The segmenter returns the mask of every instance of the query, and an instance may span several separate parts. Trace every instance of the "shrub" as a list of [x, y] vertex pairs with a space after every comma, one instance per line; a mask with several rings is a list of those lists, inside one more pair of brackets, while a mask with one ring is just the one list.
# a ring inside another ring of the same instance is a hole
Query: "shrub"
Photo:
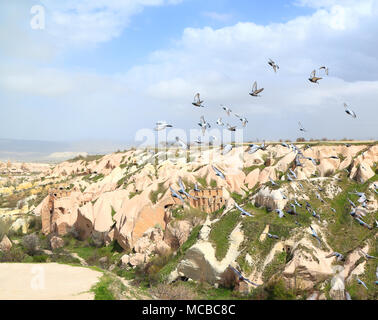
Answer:
[[105, 241], [106, 233], [104, 232], [93, 231], [91, 239], [91, 244], [96, 247], [99, 248], [104, 246], [105, 245]]
[[2, 240], [5, 235], [7, 235], [11, 226], [11, 222], [10, 221], [6, 221], [2, 219], [0, 219], [0, 241]]
[[166, 284], [160, 284], [150, 290], [151, 294], [157, 297], [158, 299], [163, 300], [193, 300], [197, 297], [193, 290], [181, 283], [177, 284], [170, 285]]
[[29, 234], [31, 235], [27, 235], [22, 238], [22, 242], [23, 246], [26, 250], [27, 254], [31, 255], [31, 256], [35, 255], [38, 251], [39, 243], [39, 239], [37, 235], [35, 234]]

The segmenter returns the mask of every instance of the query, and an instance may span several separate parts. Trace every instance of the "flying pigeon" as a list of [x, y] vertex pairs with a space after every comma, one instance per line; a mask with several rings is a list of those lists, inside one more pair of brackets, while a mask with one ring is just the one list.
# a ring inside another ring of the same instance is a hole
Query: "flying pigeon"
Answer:
[[300, 121], [299, 123], [298, 121], [299, 129], [299, 130], [303, 132], [307, 132], [307, 131], [303, 126]]
[[232, 149], [233, 148], [232, 145], [229, 144], [225, 146], [223, 150], [222, 155], [225, 155], [229, 153]]
[[360, 251], [364, 256], [367, 260], [372, 259], [377, 259], [377, 257], [373, 256], [370, 255], [361, 250]]
[[302, 206], [295, 198], [294, 201], [295, 205], [301, 208]]
[[310, 157], [306, 157], [305, 159], [310, 160], [316, 167], [317, 163], [316, 160], [314, 158]]
[[266, 233], [269, 238], [273, 239], [277, 239], [278, 241], [279, 237], [279, 236], [268, 233]]
[[246, 211], [242, 208], [236, 203], [235, 202], [235, 206], [242, 214], [243, 215], [251, 217], [252, 217], [254, 216], [250, 213]]
[[171, 186], [170, 187], [172, 197], [176, 198], [180, 200], [184, 203], [185, 202], [183, 198], [182, 198], [180, 194], [179, 194], [175, 191], [173, 190]]
[[205, 135], [205, 133], [206, 129], [211, 128], [211, 125], [208, 123], [206, 121], [203, 115], [202, 117], [201, 115], [200, 122], [197, 124], [201, 127], [203, 135]]
[[215, 141], [218, 139], [214, 136], [210, 136], [209, 139], [209, 145], [212, 145], [210, 146], [214, 145], [214, 141]]
[[330, 209], [335, 213], [336, 213], [336, 209], [332, 208]]
[[359, 224], [369, 229], [370, 230], [373, 228], [359, 218], [357, 217], [354, 218], [358, 221]]
[[291, 177], [289, 173], [287, 175], [288, 180], [292, 182], [293, 180]]
[[274, 72], [278, 72], [277, 71], [279, 68], [279, 66], [271, 59], [269, 59], [268, 64], [273, 68]]
[[243, 281], [249, 283], [254, 286], [259, 286], [258, 284], [254, 283], [248, 279], [243, 276], [238, 270], [234, 268], [230, 265], [229, 264], [229, 268], [238, 276], [240, 281]]
[[286, 200], [287, 198], [287, 197], [281, 190], [280, 192], [281, 194], [283, 199]]
[[324, 70], [326, 75], [328, 76], [329, 72], [329, 68], [325, 66], [323, 66], [318, 69], [321, 70], [323, 69]]
[[312, 236], [318, 240], [319, 244], [321, 244], [321, 241], [316, 232], [312, 227], [311, 225], [310, 228], [312, 232]]
[[233, 111], [229, 108], [225, 106], [222, 107], [225, 112], [226, 112], [229, 117], [230, 115], [232, 112]]
[[200, 95], [201, 94], [197, 93], [194, 98], [194, 102], [192, 104], [197, 107], [205, 107], [201, 104], [205, 101], [201, 101], [200, 99]]
[[345, 112], [349, 115], [353, 117], [354, 118], [356, 118], [357, 117], [354, 111], [350, 109], [346, 103], [344, 103]]
[[202, 141], [200, 136], [198, 136], [197, 140], [194, 141], [195, 143], [199, 145], [203, 144], [203, 141]]
[[368, 290], [368, 288], [364, 282], [357, 277], [356, 279], [357, 279], [358, 284], [362, 285], [363, 286]]
[[311, 74], [309, 79], [308, 80], [313, 83], [318, 83], [319, 85], [318, 81], [323, 79], [320, 77], [316, 77], [316, 70], [313, 70]]
[[178, 138], [180, 137], [177, 137], [175, 138], [177, 143], [179, 144], [182, 149], [187, 150], [188, 148], [187, 144], [183, 142], [183, 141]]
[[254, 97], [260, 97], [259, 94], [260, 93], [264, 90], [264, 88], [258, 89], [257, 88], [257, 82], [255, 81], [253, 85], [252, 90], [249, 94]]
[[282, 141], [281, 146], [288, 148], [290, 148], [289, 145], [283, 142]]
[[275, 209], [275, 212], [279, 214], [278, 215], [280, 219], [284, 217], [285, 217], [285, 215], [283, 211], [279, 209]]
[[218, 169], [213, 165], [212, 166], [212, 167], [215, 172], [216, 176], [218, 176], [224, 180], [226, 180], [226, 178], [224, 174]]
[[246, 126], [248, 122], [247, 118], [243, 117], [241, 118], [240, 119], [241, 123], [242, 121], [242, 127], [246, 127]]
[[272, 186], [278, 186], [278, 184], [273, 181], [275, 180], [272, 180], [269, 176], [270, 183], [271, 181]]
[[344, 256], [341, 254], [337, 252], [333, 252], [333, 253], [325, 257], [327, 258], [336, 257], [338, 261], [340, 261], [344, 260]]
[[179, 179], [179, 183], [180, 189], [177, 191], [181, 194], [184, 194], [187, 198], [191, 198], [195, 200], [196, 200], [198, 199], [192, 196], [186, 192], [185, 187], [180, 177]]
[[196, 183], [195, 182], [194, 191], [198, 192], [202, 191], [198, 188], [198, 184]]
[[290, 167], [289, 170], [292, 176], [296, 179], [297, 179], [297, 175], [295, 173]]
[[250, 146], [249, 144], [249, 149], [248, 153], [251, 154], [255, 153], [256, 152], [261, 149], [261, 147], [255, 144], [251, 144]]
[[231, 127], [227, 122], [227, 128], [228, 130], [233, 132], [236, 131], [236, 126]]
[[317, 211], [313, 210], [312, 211], [312, 216], [319, 219], [320, 222], [320, 215], [315, 212]]
[[171, 125], [166, 123], [166, 122], [160, 121], [162, 122], [157, 122], [156, 125], [157, 126], [153, 129], [156, 131], [161, 131], [167, 129], [165, 128], [170, 128], [174, 126]]
[[316, 198], [322, 202], [322, 203], [326, 203], [325, 202], [322, 198], [319, 193], [316, 193]]
[[352, 206], [352, 207], [356, 208], [356, 206], [353, 201], [351, 201], [348, 197], [348, 201]]
[[221, 126], [224, 126], [224, 123], [222, 122], [222, 118], [218, 118], [217, 122], [216, 123]]

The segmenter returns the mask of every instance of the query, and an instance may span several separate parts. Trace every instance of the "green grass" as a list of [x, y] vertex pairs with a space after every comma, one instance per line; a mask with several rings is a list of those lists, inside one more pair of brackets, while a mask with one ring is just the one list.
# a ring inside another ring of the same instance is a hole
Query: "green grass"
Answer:
[[151, 191], [150, 195], [150, 199], [153, 204], [155, 204], [157, 203], [159, 194], [164, 194], [166, 190], [164, 187], [164, 183], [163, 182], [158, 184], [158, 187], [156, 191]]
[[201, 184], [202, 187], [207, 188], [208, 186], [206, 179], [206, 177], [197, 177], [197, 181]]
[[110, 288], [114, 280], [110, 277], [108, 275], [104, 275], [97, 284], [94, 285], [91, 290], [95, 295], [95, 300], [116, 300], [116, 299]]
[[[350, 216], [351, 207], [347, 199], [354, 201], [357, 199], [355, 195], [350, 195], [349, 192], [354, 192], [355, 189], [359, 192], [367, 192], [368, 187], [372, 181], [376, 181], [378, 179], [378, 175], [375, 176], [362, 185], [344, 178], [341, 184], [343, 192], [341, 193], [331, 201], [331, 206], [336, 209], [337, 213], [335, 214], [325, 216], [330, 223], [329, 224], [327, 230], [327, 241], [333, 249], [341, 253], [346, 253], [362, 245], [367, 239], [375, 234], [375, 230], [369, 230], [358, 224], [353, 217]], [[362, 219], [367, 223], [373, 226], [374, 224], [374, 215], [370, 214]], [[347, 237], [348, 241], [345, 241]]]
[[159, 275], [160, 281], [164, 282], [168, 277], [171, 272], [176, 268], [178, 263], [184, 256], [187, 250], [195, 244], [198, 238], [199, 233], [202, 228], [202, 224], [194, 228], [191, 233], [186, 242], [180, 247], [175, 256], [172, 256], [168, 263], [159, 271]]
[[209, 237], [210, 241], [214, 244], [215, 248], [215, 255], [218, 261], [221, 261], [226, 255], [229, 248], [229, 237], [232, 232], [235, 228], [237, 224], [240, 220], [240, 213], [235, 211], [228, 213], [212, 226], [212, 229]]
[[283, 270], [286, 264], [287, 256], [286, 252], [285, 251], [283, 252], [277, 252], [274, 257], [272, 261], [265, 267], [263, 274], [263, 281], [266, 282], [274, 275]]

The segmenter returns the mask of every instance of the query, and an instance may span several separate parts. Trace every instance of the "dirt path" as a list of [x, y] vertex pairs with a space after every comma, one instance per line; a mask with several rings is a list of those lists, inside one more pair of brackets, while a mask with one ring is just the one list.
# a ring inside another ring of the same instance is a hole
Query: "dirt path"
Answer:
[[9, 300], [13, 299], [22, 300], [94, 300], [94, 294], [89, 291], [94, 284], [97, 283], [103, 274], [100, 272], [85, 268], [53, 263], [41, 264], [7, 263], [0, 263], [0, 300]]

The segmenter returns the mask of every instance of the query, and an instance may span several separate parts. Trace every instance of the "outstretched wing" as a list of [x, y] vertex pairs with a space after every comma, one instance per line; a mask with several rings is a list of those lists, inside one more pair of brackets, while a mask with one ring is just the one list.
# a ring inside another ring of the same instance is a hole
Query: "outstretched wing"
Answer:
[[252, 92], [255, 92], [257, 89], [257, 82], [255, 81], [252, 88]]

